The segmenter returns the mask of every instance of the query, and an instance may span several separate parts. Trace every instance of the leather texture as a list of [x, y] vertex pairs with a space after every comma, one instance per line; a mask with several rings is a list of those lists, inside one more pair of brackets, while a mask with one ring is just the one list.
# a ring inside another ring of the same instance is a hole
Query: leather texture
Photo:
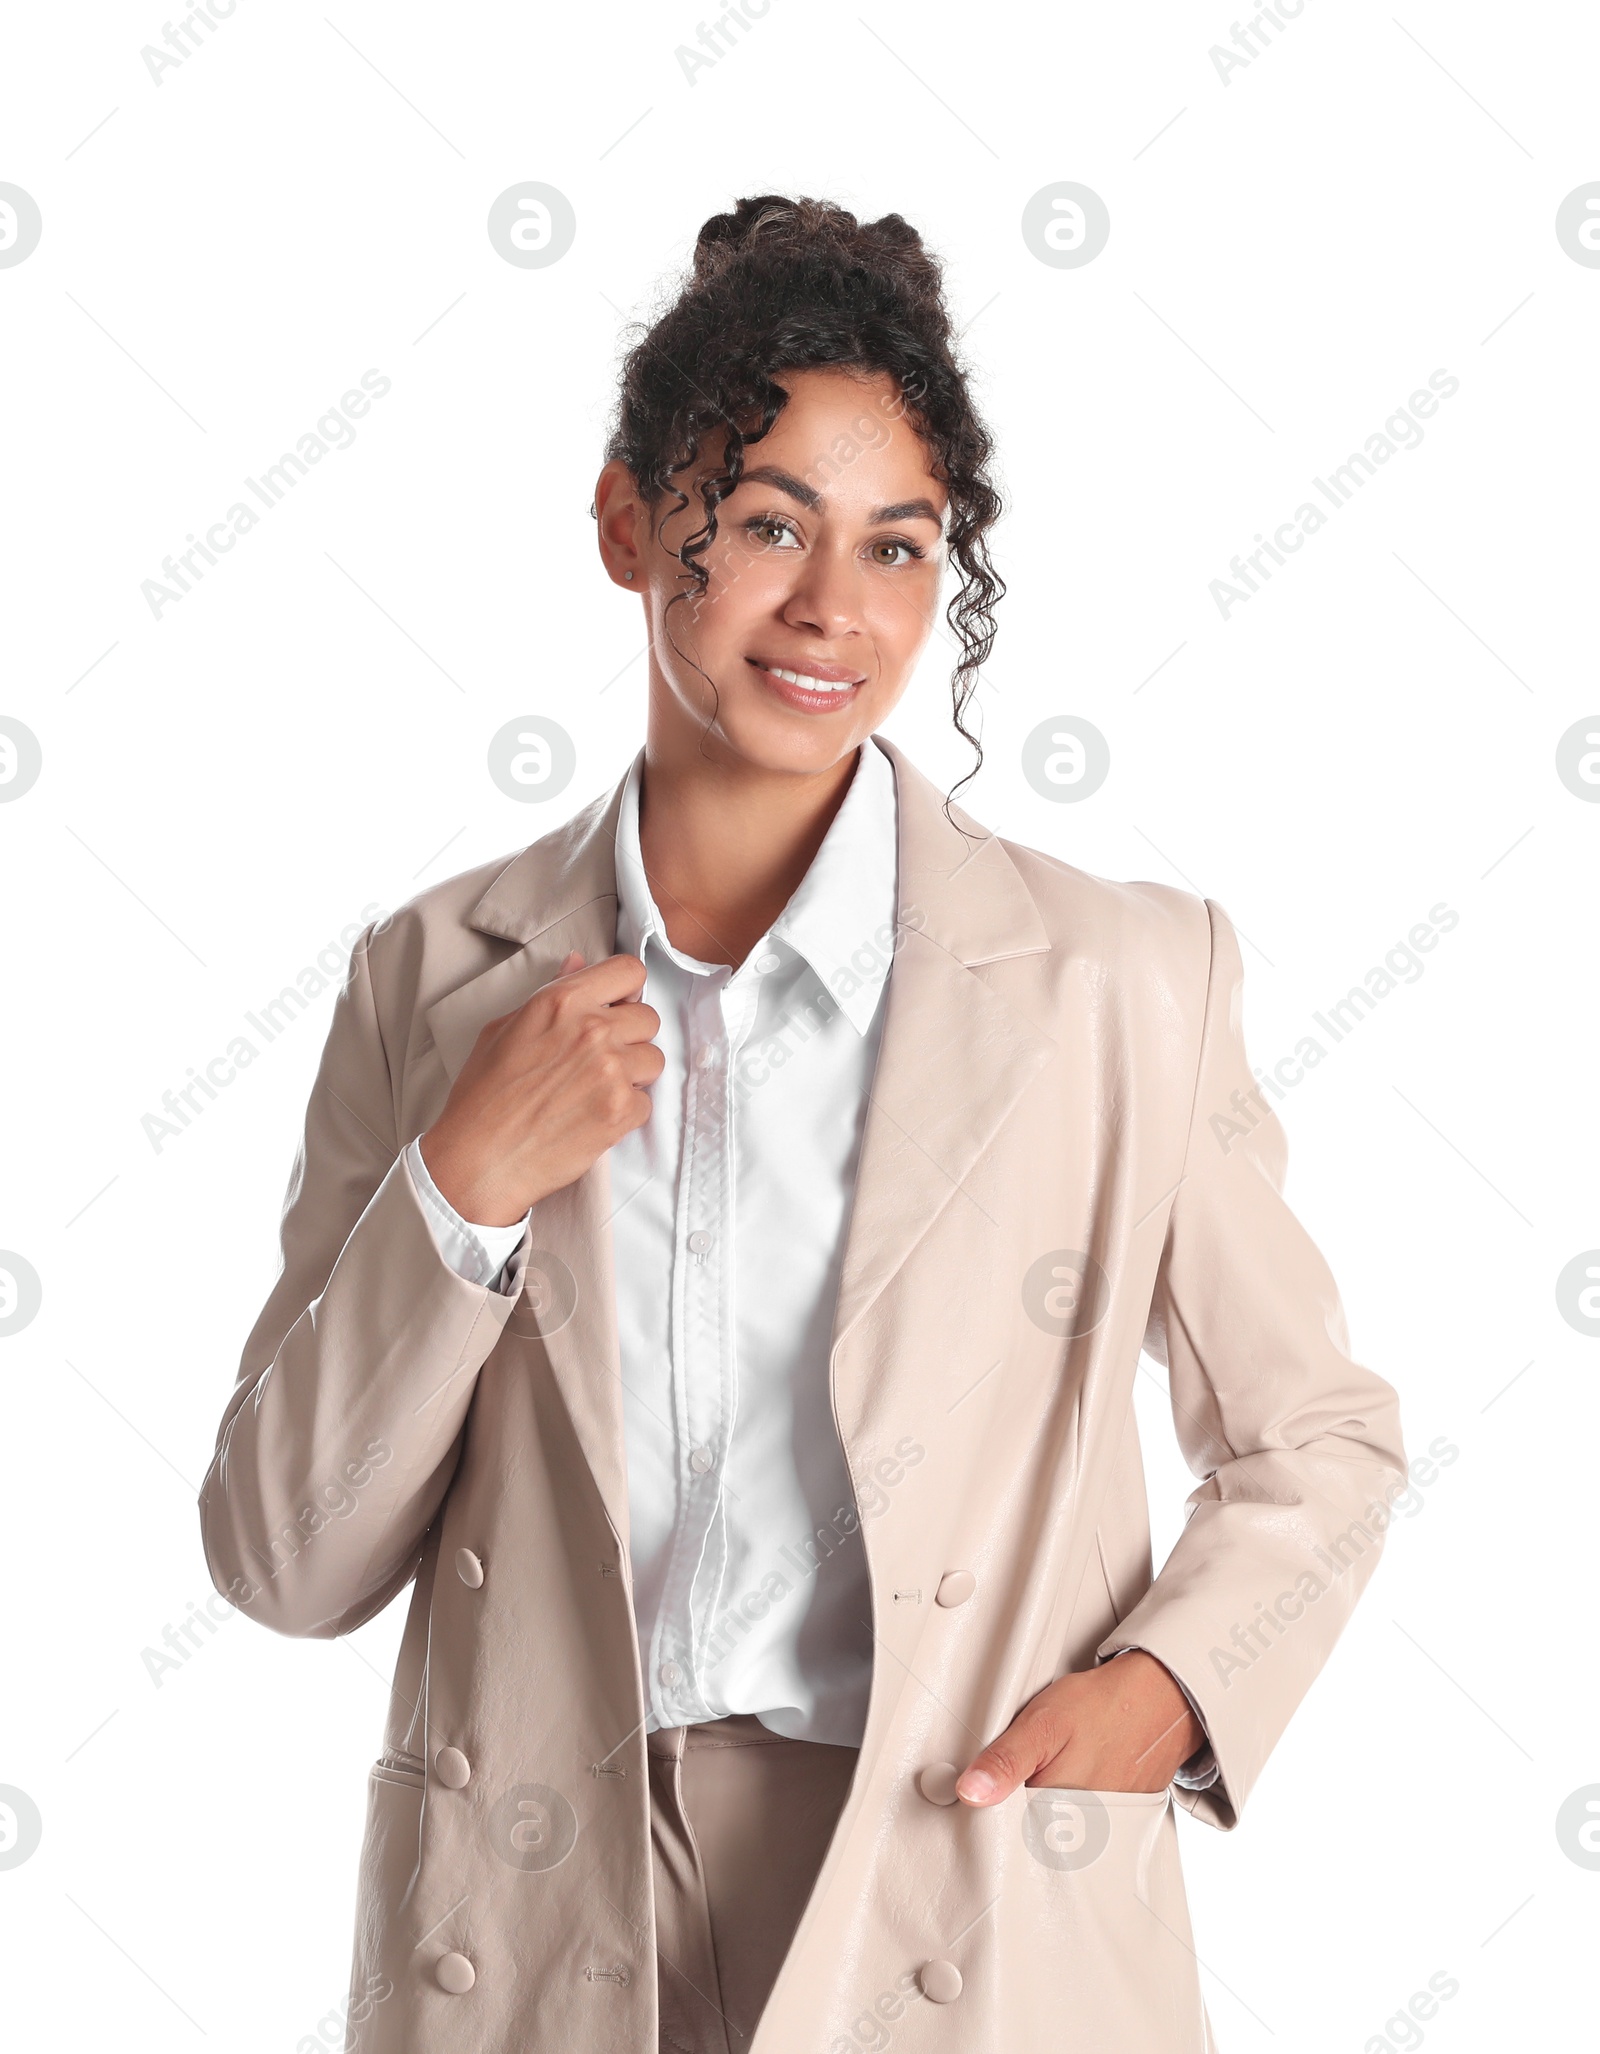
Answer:
[[[850, 1793], [754, 2042], [755, 2054], [869, 2049], [1115, 2049], [1194, 2054], [1210, 2046], [1180, 1872], [1174, 1805], [1229, 1828], [1372, 1572], [1404, 1461], [1394, 1391], [1352, 1360], [1333, 1278], [1282, 1198], [1284, 1132], [1256, 1090], [1242, 1041], [1240, 948], [1220, 907], [1162, 885], [1109, 883], [981, 829], [879, 737], [898, 778], [902, 921], [832, 1336], [832, 1407], [862, 1505], [877, 1654], [865, 1734]], [[438, 1256], [401, 1152], [435, 1117], [481, 1026], [530, 997], [574, 947], [592, 960], [613, 948], [618, 787], [525, 851], [432, 888], [359, 944], [332, 1020], [282, 1218], [283, 1269], [248, 1340], [200, 1502], [211, 1575], [255, 1619], [292, 1635], [344, 1634], [413, 1586], [382, 1753], [370, 1776], [353, 1977], [395, 1985], [358, 2032], [367, 2054], [521, 2054], [530, 2047], [656, 2054], [650, 1799], [632, 1604], [607, 1160], [540, 1205], [499, 1292], [465, 1282]], [[929, 1798], [920, 1772], [968, 1760], [1047, 1681], [1136, 1643], [1161, 1658], [1199, 1702], [1221, 1774], [1212, 1788], [1147, 1796], [1024, 1790], [985, 1813]], [[1142, 1346], [1168, 1371], [1176, 1435], [1199, 1482], [1180, 1539], [1155, 1581], [1131, 1395]]]

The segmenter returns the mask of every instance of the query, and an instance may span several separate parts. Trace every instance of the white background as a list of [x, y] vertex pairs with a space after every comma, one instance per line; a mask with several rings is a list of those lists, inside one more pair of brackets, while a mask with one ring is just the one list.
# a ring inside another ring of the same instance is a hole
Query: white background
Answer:
[[[8, 2045], [292, 2052], [344, 2001], [359, 1828], [402, 1605], [344, 1644], [287, 1642], [234, 1618], [157, 1684], [144, 1654], [209, 1591], [193, 1502], [243, 1339], [274, 1276], [276, 1220], [333, 989], [159, 1152], [140, 1123], [352, 921], [541, 834], [619, 777], [643, 730], [639, 610], [600, 577], [588, 513], [624, 323], [656, 305], [706, 216], [746, 191], [807, 191], [913, 219], [939, 251], [1003, 459], [1003, 630], [980, 698], [988, 759], [962, 800], [986, 824], [1100, 874], [1187, 884], [1221, 900], [1246, 936], [1247, 1030], [1256, 1062], [1275, 1060], [1441, 900], [1460, 924], [1285, 1101], [1292, 1199], [1339, 1276], [1357, 1354], [1400, 1386], [1409, 1447], [1454, 1444], [1231, 1836], [1180, 1821], [1208, 2005], [1225, 2051], [1568, 2045], [1587, 2030], [1599, 1877], [1561, 1852], [1557, 1806], [1600, 1777], [1590, 1574], [1600, 1351], [1557, 1311], [1556, 1275], [1599, 1239], [1593, 1101], [1596, 807], [1557, 780], [1557, 740], [1600, 705], [1592, 630], [1599, 278], [1557, 243], [1557, 204], [1600, 173], [1600, 21], [1586, 8], [1310, 0], [1269, 49], [1221, 81], [1229, 6], [845, 8], [783, 0], [691, 85], [673, 52], [695, 40], [694, 8], [243, 4], [157, 86], [139, 55], [163, 18], [97, 3], [14, 13], [0, 95], [0, 171], [43, 210], [40, 247], [0, 277], [6, 655], [0, 707], [40, 737], [43, 777], [1, 816], [10, 1099], [0, 1237], [43, 1277], [41, 1314], [0, 1348], [6, 1682], [0, 1770], [43, 1814], [39, 1851], [0, 1876], [0, 2013]], [[159, 621], [139, 588], [372, 367], [393, 381], [359, 430]], [[1460, 391], [1257, 595], [1223, 619], [1207, 587], [1440, 368]], [[488, 737], [526, 712], [559, 719], [577, 742], [577, 778], [551, 805], [517, 805], [486, 776]], [[494, 196], [526, 178], [557, 185], [577, 210], [576, 244], [549, 269], [513, 269], [484, 231]], [[1064, 712], [1104, 731], [1112, 772], [1091, 800], [1048, 803], [1020, 775], [1023, 738]], [[1049, 268], [1022, 241], [1023, 204], [1063, 178], [1103, 195], [1113, 232], [1092, 265]], [[945, 785], [965, 771], [937, 640], [888, 732]], [[1171, 1543], [1187, 1488], [1154, 1368], [1139, 1382], [1160, 1548]], [[1438, 1970], [1460, 1989], [1423, 2028], [1384, 2023]]]

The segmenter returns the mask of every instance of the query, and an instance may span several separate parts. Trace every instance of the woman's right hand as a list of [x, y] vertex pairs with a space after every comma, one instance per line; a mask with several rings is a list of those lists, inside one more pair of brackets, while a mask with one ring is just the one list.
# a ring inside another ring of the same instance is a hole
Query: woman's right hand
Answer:
[[664, 1058], [653, 1042], [661, 1021], [654, 1009], [636, 998], [646, 982], [644, 965], [635, 955], [617, 954], [586, 967], [580, 952], [567, 955], [556, 977], [514, 1011], [491, 1021], [481, 1030], [438, 1119], [419, 1139], [425, 1164], [437, 1188], [463, 1219], [484, 1226], [513, 1225], [539, 1200], [579, 1179], [608, 1148], [650, 1117], [648, 1089], [663, 1071]]

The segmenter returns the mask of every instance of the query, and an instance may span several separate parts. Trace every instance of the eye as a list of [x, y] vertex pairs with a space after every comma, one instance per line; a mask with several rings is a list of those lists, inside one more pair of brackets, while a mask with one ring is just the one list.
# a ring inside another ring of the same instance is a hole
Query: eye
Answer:
[[792, 525], [781, 516], [769, 514], [755, 517], [743, 523], [743, 529], [753, 542], [765, 548], [800, 547], [799, 539]]
[[870, 560], [879, 567], [894, 568], [903, 567], [906, 563], [923, 559], [926, 553], [920, 546], [902, 538], [880, 538], [869, 545]]

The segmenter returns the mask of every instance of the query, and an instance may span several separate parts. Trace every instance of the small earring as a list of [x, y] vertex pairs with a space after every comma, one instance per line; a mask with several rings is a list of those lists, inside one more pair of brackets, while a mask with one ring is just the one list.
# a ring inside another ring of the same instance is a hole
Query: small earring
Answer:
[[634, 578], [634, 573], [631, 569], [624, 572], [624, 576], [626, 580], [630, 581]]

